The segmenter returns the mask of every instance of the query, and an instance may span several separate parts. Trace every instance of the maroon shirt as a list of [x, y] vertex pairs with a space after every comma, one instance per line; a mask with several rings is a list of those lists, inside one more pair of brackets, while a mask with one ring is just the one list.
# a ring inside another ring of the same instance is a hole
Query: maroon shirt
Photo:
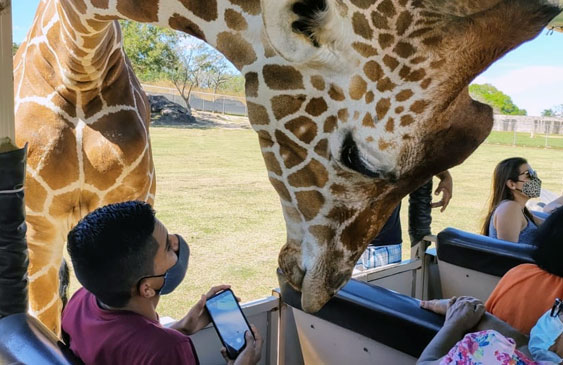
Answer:
[[81, 287], [73, 296], [64, 310], [62, 317], [62, 328], [70, 338], [70, 348], [81, 360], [87, 364], [199, 364], [191, 339], [177, 330], [162, 327], [158, 321], [154, 321], [134, 312], [106, 310], [99, 307], [94, 295]]

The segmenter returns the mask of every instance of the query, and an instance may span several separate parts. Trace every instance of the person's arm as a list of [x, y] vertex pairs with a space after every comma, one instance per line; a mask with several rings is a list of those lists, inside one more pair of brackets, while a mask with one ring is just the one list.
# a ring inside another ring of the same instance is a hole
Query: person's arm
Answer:
[[515, 341], [518, 348], [528, 345], [529, 337], [523, 334], [511, 326], [507, 323], [501, 320], [495, 316], [487, 312], [483, 316], [480, 321], [475, 328], [476, 331], [489, 330], [495, 330], [503, 335], [503, 336], [511, 338]]
[[447, 207], [453, 195], [453, 180], [451, 175], [448, 170], [446, 170], [436, 175], [440, 180], [440, 181], [434, 193], [436, 195], [442, 194], [442, 198], [440, 201], [432, 203], [430, 207], [435, 208], [441, 207], [440, 212], [443, 212]]
[[551, 213], [554, 210], [563, 205], [563, 195], [558, 198], [554, 200], [549, 203], [543, 208], [543, 212], [547, 213]]
[[522, 225], [522, 211], [520, 206], [515, 201], [507, 201], [499, 205], [493, 217], [494, 219], [494, 224], [497, 231], [497, 236], [499, 239], [513, 242], [518, 242], [519, 237]]

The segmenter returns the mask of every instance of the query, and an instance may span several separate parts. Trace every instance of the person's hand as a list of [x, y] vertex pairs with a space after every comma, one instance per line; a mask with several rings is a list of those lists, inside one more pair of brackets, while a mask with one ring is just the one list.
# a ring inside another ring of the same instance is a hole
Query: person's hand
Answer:
[[485, 312], [485, 308], [483, 304], [478, 298], [464, 296], [456, 299], [452, 304], [451, 300], [447, 311], [444, 326], [453, 326], [463, 331], [469, 330], [477, 325]]
[[[210, 298], [214, 295], [220, 291], [225, 290], [230, 288], [230, 285], [219, 285], [211, 288], [207, 293], [202, 295], [199, 301], [192, 307], [184, 318], [180, 321], [178, 329], [186, 335], [190, 335], [195, 333], [209, 324], [211, 320], [209, 316], [205, 307], [206, 300]], [[238, 297], [237, 299], [239, 302], [240, 300]]]
[[254, 365], [258, 363], [260, 359], [263, 340], [260, 334], [255, 326], [251, 324], [250, 326], [254, 337], [252, 335], [249, 330], [245, 334], [246, 346], [244, 349], [235, 360], [229, 359], [227, 355], [227, 351], [225, 347], [221, 348], [221, 353], [228, 365]]
[[431, 208], [436, 208], [441, 207], [440, 212], [443, 212], [447, 207], [453, 194], [453, 180], [448, 170], [436, 175], [440, 180], [440, 181], [434, 193], [436, 195], [442, 194], [442, 198], [440, 201], [431, 203]]
[[425, 301], [425, 300], [420, 301], [420, 307], [424, 309], [429, 310], [433, 312], [441, 315], [445, 315], [449, 307], [456, 301], [457, 297], [453, 297], [450, 299], [437, 299], [429, 300]]

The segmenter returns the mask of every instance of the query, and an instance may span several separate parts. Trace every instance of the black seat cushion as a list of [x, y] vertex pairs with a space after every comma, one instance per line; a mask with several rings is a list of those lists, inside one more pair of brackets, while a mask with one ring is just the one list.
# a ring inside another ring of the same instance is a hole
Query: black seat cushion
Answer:
[[527, 244], [505, 241], [463, 231], [453, 228], [447, 228], [438, 234], [437, 254], [439, 260], [455, 265], [496, 276], [501, 277], [512, 268], [518, 265], [526, 263], [534, 263], [532, 256], [535, 246]]
[[[318, 312], [313, 315], [377, 341], [405, 353], [418, 358], [427, 345], [443, 325], [444, 317], [420, 308], [418, 300], [389, 290], [352, 279]], [[301, 309], [301, 293], [291, 287], [280, 270], [278, 268], [278, 276], [282, 300], [293, 308]]]

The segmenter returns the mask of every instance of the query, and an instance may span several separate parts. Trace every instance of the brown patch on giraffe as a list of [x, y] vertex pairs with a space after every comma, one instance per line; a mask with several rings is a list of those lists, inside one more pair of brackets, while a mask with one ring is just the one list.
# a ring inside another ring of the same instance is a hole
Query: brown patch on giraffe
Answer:
[[404, 42], [398, 42], [394, 48], [393, 51], [398, 55], [403, 58], [407, 58], [411, 56], [416, 52], [416, 48], [411, 45], [410, 43]]
[[244, 66], [252, 64], [256, 61], [257, 57], [251, 44], [243, 39], [241, 35], [228, 32], [220, 32], [217, 37], [217, 49], [228, 59], [233, 63], [238, 70], [241, 70]]
[[316, 137], [317, 133], [317, 126], [315, 122], [307, 117], [301, 116], [285, 123], [285, 127], [294, 135], [301, 141], [308, 144]]
[[291, 90], [304, 89], [303, 79], [302, 75], [298, 70], [291, 66], [269, 65], [265, 65], [263, 68], [263, 73], [264, 79], [269, 88], [275, 90]]
[[440, 36], [432, 36], [434, 37], [430, 37], [423, 39], [422, 43], [427, 46], [432, 47], [438, 46], [442, 41], [442, 37]]
[[414, 118], [410, 115], [406, 114], [408, 115], [402, 115], [400, 125], [404, 127], [405, 126], [407, 126], [413, 123], [414, 122]]
[[32, 176], [28, 174], [25, 179], [25, 191], [28, 196], [32, 196], [34, 199], [27, 199], [26, 204], [30, 210], [34, 211], [39, 212], [43, 211], [45, 201], [47, 197], [47, 192], [36, 179]]
[[391, 105], [390, 99], [389, 98], [386, 98], [379, 100], [376, 106], [376, 112], [378, 121], [384, 120], [383, 119], [387, 113]]
[[433, 28], [429, 27], [424, 27], [426, 28], [421, 28], [416, 30], [412, 32], [408, 35], [408, 38], [416, 38], [420, 37], [429, 32], [433, 30]]
[[181, 3], [196, 16], [208, 22], [216, 20], [218, 16], [217, 0], [180, 0]]
[[279, 153], [283, 160], [286, 167], [291, 168], [303, 162], [307, 155], [307, 150], [297, 144], [286, 135], [286, 134], [279, 130], [276, 130], [275, 137], [278, 143], [279, 147]]
[[263, 155], [264, 160], [269, 171], [272, 172], [277, 175], [281, 176], [282, 174], [282, 170], [280, 165], [274, 153], [270, 152], [264, 152]]
[[[355, 208], [344, 206], [336, 206], [332, 208], [328, 214], [328, 218], [331, 220], [339, 222], [343, 222], [353, 217], [353, 216], [356, 212]], [[344, 191], [340, 192], [340, 194], [343, 194], [347, 192], [347, 191], [344, 187]], [[333, 190], [335, 186], [336, 185], [332, 185], [330, 190]]]
[[53, 217], [69, 216], [78, 205], [80, 193], [80, 191], [77, 187], [77, 189], [61, 194], [55, 195], [52, 200], [51, 204], [49, 205], [49, 209], [48, 214]]
[[84, 0], [75, 0], [73, 3], [74, 6], [79, 13], [80, 14], [86, 14], [88, 8]]
[[109, 7], [109, 0], [91, 0], [91, 4], [96, 8], [101, 9], [108, 9]]
[[256, 15], [260, 14], [261, 9], [260, 0], [229, 0], [232, 4], [240, 6], [243, 11], [247, 13], [252, 15]]
[[82, 190], [81, 192], [80, 201], [81, 206], [85, 207], [88, 212], [92, 211], [101, 206], [100, 203], [100, 198], [97, 194], [97, 193]]
[[393, 133], [394, 129], [394, 120], [393, 118], [389, 118], [385, 126], [385, 130], [390, 133]]
[[276, 56], [277, 54], [275, 50], [271, 45], [269, 40], [266, 35], [264, 31], [261, 36], [261, 42], [264, 48], [264, 55], [266, 58], [270, 58]]
[[309, 227], [309, 232], [314, 236], [316, 240], [319, 245], [324, 246], [328, 245], [332, 240], [332, 239], [335, 235], [335, 230], [330, 227], [322, 225], [315, 225]]
[[298, 95], [281, 95], [273, 97], [271, 101], [272, 110], [276, 119], [279, 120], [286, 116], [293, 114], [299, 110], [306, 99], [306, 96], [302, 94]]
[[426, 72], [424, 69], [420, 68], [409, 73], [409, 75], [404, 78], [405, 81], [409, 81], [416, 82], [421, 80], [426, 76]]
[[[49, 220], [43, 215], [27, 214], [26, 219], [28, 226], [27, 235], [28, 241], [31, 247], [33, 240], [32, 238], [41, 237], [44, 242], [55, 242], [57, 239], [57, 230]], [[29, 201], [30, 199], [26, 200], [26, 204], [29, 208]], [[33, 259], [29, 264], [33, 265], [34, 261]], [[47, 259], [44, 256], [43, 259]]]
[[138, 166], [127, 174], [127, 176], [123, 179], [118, 187], [110, 191], [103, 199], [102, 204], [106, 204], [115, 202], [131, 200], [141, 200], [145, 198], [151, 186], [151, 182], [147, 177], [147, 172], [152, 169], [152, 159], [149, 151], [147, 150]]
[[[83, 142], [84, 148], [82, 152], [83, 156], [84, 172], [86, 180], [98, 190], [106, 190], [116, 183], [123, 171], [124, 167], [118, 158], [120, 147], [113, 144], [104, 137], [104, 134], [117, 132], [111, 130], [107, 131], [101, 130], [96, 130], [86, 127], [83, 131]], [[139, 150], [134, 154], [133, 158], [137, 158]]]
[[257, 97], [258, 95], [259, 84], [258, 75], [256, 72], [250, 72], [245, 75], [245, 93], [247, 97]]
[[318, 90], [323, 91], [325, 90], [326, 85], [323, 77], [318, 75], [314, 75], [316, 76], [312, 76], [310, 80], [313, 87]]
[[284, 214], [285, 217], [296, 222], [300, 222], [302, 219], [300, 212], [295, 208], [293, 207], [288, 206], [284, 206], [283, 208]]
[[427, 60], [427, 57], [423, 56], [419, 56], [410, 60], [411, 63], [414, 64], [418, 64], [423, 62]]
[[281, 199], [290, 202], [292, 201], [291, 196], [287, 188], [283, 182], [275, 178], [269, 176], [269, 180], [272, 185], [277, 192]]
[[402, 113], [404, 111], [404, 107], [403, 106], [399, 106], [395, 108], [395, 113], [398, 114]]
[[[59, 17], [60, 23], [50, 29], [58, 28], [62, 28], [60, 24], [63, 24], [65, 29], [73, 33], [73, 38], [76, 38], [75, 32], [79, 32], [83, 34], [90, 33], [85, 26], [81, 22], [82, 13], [74, 11], [74, 9], [67, 3], [62, 2], [60, 5], [65, 13], [67, 17]], [[44, 21], [49, 21], [52, 19], [47, 19], [43, 18]]]
[[328, 144], [328, 140], [326, 139], [321, 139], [317, 144], [314, 149], [315, 153], [319, 154], [318, 155], [327, 159], [329, 159], [330, 154], [329, 153]]
[[351, 0], [352, 4], [359, 8], [363, 9], [367, 9], [368, 8], [375, 3], [375, 0]]
[[323, 195], [317, 191], [300, 191], [295, 193], [296, 198], [298, 207], [300, 211], [303, 215], [306, 221], [309, 221], [313, 219], [318, 215], [320, 210], [324, 204], [325, 200]]
[[388, 77], [383, 78], [385, 79], [380, 80], [377, 84], [377, 89], [381, 92], [388, 91], [394, 89], [397, 85], [391, 81]]
[[253, 125], [268, 125], [270, 122], [267, 110], [264, 106], [247, 101], [247, 108], [249, 120]]
[[338, 184], [334, 184], [330, 186], [330, 188], [331, 194], [336, 196], [343, 195], [348, 193], [348, 190], [346, 186]]
[[362, 56], [368, 58], [374, 56], [378, 54], [377, 49], [376, 49], [370, 45], [362, 42], [354, 42], [352, 45], [353, 49], [357, 52]]
[[384, 33], [383, 33], [379, 35], [378, 40], [379, 43], [381, 48], [384, 49], [388, 48], [393, 43], [395, 38], [394, 37], [392, 34]]
[[[30, 282], [30, 293], [33, 293], [34, 299], [30, 302], [35, 303], [49, 303], [56, 294], [56, 290], [58, 281], [58, 268], [50, 267], [47, 272]], [[52, 252], [43, 252], [44, 250], [38, 247], [34, 248], [30, 248], [30, 264], [34, 266], [30, 268], [29, 273], [30, 275], [42, 268], [47, 267], [50, 262], [46, 262], [43, 260], [51, 260]], [[61, 314], [60, 311], [60, 305], [50, 305], [42, 315], [49, 315], [49, 318], [59, 318]], [[37, 310], [38, 308], [31, 308]]]
[[403, 79], [405, 79], [410, 74], [411, 70], [411, 68], [405, 65], [400, 69], [399, 74], [399, 76]]
[[368, 91], [365, 96], [365, 102], [368, 104], [372, 103], [374, 99], [375, 96], [373, 92], [372, 91]]
[[362, 125], [366, 127], [375, 127], [374, 121], [372, 116], [368, 113], [366, 113], [363, 118], [362, 121]]
[[349, 117], [349, 113], [348, 109], [344, 108], [339, 110], [338, 109], [337, 116], [338, 114], [338, 119], [345, 123], [348, 122]]
[[384, 74], [384, 73], [380, 65], [375, 61], [368, 61], [364, 66], [363, 70], [365, 74], [371, 81], [375, 82], [381, 79], [381, 78]]
[[393, 71], [398, 67], [399, 63], [399, 61], [395, 58], [391, 56], [387, 55], [385, 55], [383, 59], [383, 63], [392, 71]]
[[441, 60], [434, 61], [430, 63], [430, 67], [434, 69], [438, 69], [442, 67], [446, 62], [444, 59], [439, 59]]
[[412, 14], [408, 11], [403, 11], [399, 16], [396, 22], [396, 26], [397, 34], [399, 35], [403, 35], [410, 26], [412, 24], [413, 20]]
[[394, 145], [394, 143], [385, 141], [383, 138], [380, 138], [378, 142], [378, 146], [379, 150], [383, 151]]
[[158, 13], [159, 1], [149, 1], [143, 2], [142, 6], [139, 5], [137, 1], [118, 1], [116, 8], [118, 12], [126, 17], [139, 22], [145, 23], [158, 22]]
[[410, 110], [411, 111], [417, 114], [420, 114], [424, 112], [429, 103], [425, 100], [417, 100], [411, 105]]
[[360, 76], [359, 75], [355, 75], [352, 79], [349, 86], [349, 91], [350, 97], [354, 100], [358, 100], [362, 98], [366, 92], [367, 90], [367, 84], [365, 80]]
[[259, 137], [259, 143], [261, 148], [269, 148], [273, 146], [274, 144], [272, 140], [272, 138], [269, 132], [265, 130], [258, 130], [257, 133]]
[[431, 78], [428, 78], [424, 80], [421, 84], [421, 88], [423, 89], [427, 89], [430, 84], [431, 84], [432, 80]]
[[373, 11], [371, 15], [372, 21], [373, 24], [376, 29], [381, 30], [389, 30], [390, 28], [388, 21], [388, 18], [381, 14], [376, 11]]
[[232, 9], [226, 9], [224, 14], [224, 18], [227, 25], [227, 26], [233, 30], [238, 31], [243, 31], [247, 29], [248, 28], [248, 24], [244, 17], [238, 12]]
[[325, 186], [328, 180], [328, 172], [322, 163], [316, 160], [312, 159], [308, 164], [296, 172], [292, 174], [288, 178], [288, 182], [290, 186], [299, 188], [308, 187], [317, 187], [321, 188]]
[[205, 35], [199, 26], [195, 23], [185, 17], [178, 14], [174, 14], [169, 20], [169, 24], [171, 28], [181, 31], [200, 39], [206, 41]]
[[325, 121], [324, 123], [323, 130], [324, 133], [329, 133], [333, 132], [337, 125], [338, 120], [337, 119], [335, 116], [329, 116]]
[[328, 108], [328, 106], [325, 101], [323, 97], [320, 97], [316, 98], [312, 98], [307, 105], [305, 109], [306, 112], [311, 115], [316, 117], [324, 113]]
[[392, 1], [390, 0], [382, 0], [377, 7], [378, 10], [384, 15], [388, 17], [392, 17], [396, 15], [396, 11]]
[[71, 90], [65, 90], [58, 93], [54, 94], [51, 100], [54, 104], [60, 108], [67, 114], [72, 118], [76, 118], [76, 107], [74, 106], [76, 102], [76, 92]]
[[83, 108], [84, 114], [86, 119], [90, 118], [100, 111], [102, 111], [103, 105], [102, 101], [99, 95], [98, 95]]
[[369, 136], [365, 139], [367, 143], [370, 143], [374, 141], [374, 138], [371, 136]]
[[358, 35], [370, 41], [373, 35], [373, 31], [366, 17], [361, 13], [355, 12], [352, 17], [352, 24], [354, 32]]
[[331, 84], [328, 92], [331, 99], [335, 100], [336, 101], [341, 101], [345, 100], [345, 96], [343, 90], [338, 86], [334, 84]]
[[401, 102], [407, 100], [414, 95], [414, 92], [412, 90], [408, 89], [404, 90], [403, 90], [400, 92], [395, 96], [396, 100]]

